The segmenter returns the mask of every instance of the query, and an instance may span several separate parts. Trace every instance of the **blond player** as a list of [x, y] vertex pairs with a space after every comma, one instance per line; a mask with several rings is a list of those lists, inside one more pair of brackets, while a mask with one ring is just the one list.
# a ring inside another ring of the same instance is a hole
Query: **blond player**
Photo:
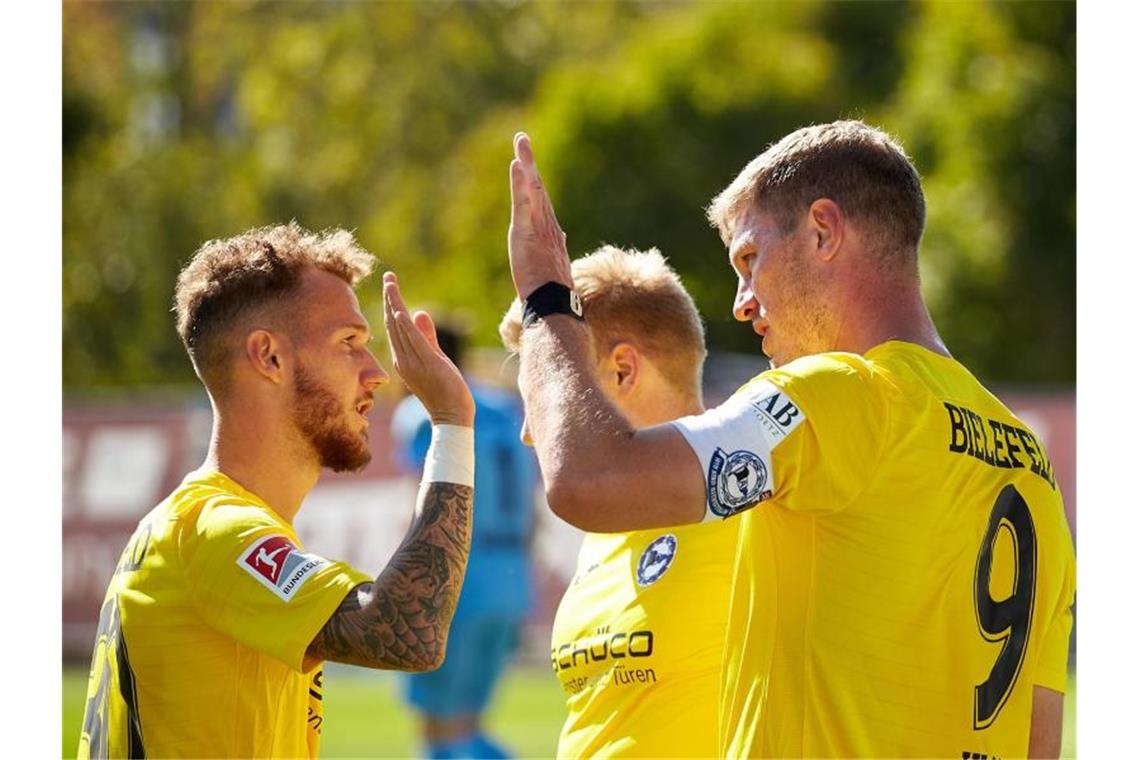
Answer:
[[720, 755], [1000, 758], [1058, 754], [1074, 585], [1074, 554], [1057, 484], [1040, 440], [954, 358], [940, 339], [921, 297], [917, 260], [926, 207], [917, 172], [894, 139], [860, 122], [844, 121], [797, 130], [757, 157], [710, 205], [709, 218], [719, 227], [737, 283], [734, 316], [754, 329], [773, 365], [718, 408], [668, 424], [638, 430], [605, 398], [593, 376], [589, 331], [582, 324], [563, 235], [541, 184], [527, 136], [517, 135], [511, 173], [513, 207], [509, 243], [512, 275], [532, 320], [520, 339], [521, 385], [551, 509], [587, 531], [624, 530], [742, 515], [731, 602], [720, 717]]
[[473, 476], [472, 397], [457, 370], [438, 349], [429, 315], [406, 313], [393, 274], [384, 276], [385, 321], [397, 371], [430, 412], [435, 427], [415, 517], [404, 541], [378, 578], [305, 550], [291, 524], [322, 468], [356, 471], [368, 462], [367, 430], [373, 392], [388, 379], [369, 349], [370, 331], [352, 288], [375, 263], [343, 230], [316, 236], [291, 223], [204, 244], [179, 276], [175, 302], [178, 330], [214, 406], [214, 429], [206, 461], [140, 522], [111, 579], [100, 617], [79, 751], [79, 757], [316, 757], [322, 725], [322, 661], [330, 660], [377, 668], [424, 670], [439, 666], [467, 561]]
[[[551, 665], [566, 695], [568, 714], [558, 742], [558, 757], [711, 757], [717, 753], [716, 718], [729, 589], [738, 519], [707, 524], [620, 533], [589, 533], [584, 537], [575, 573], [557, 611], [552, 630]], [[607, 246], [573, 262], [574, 282], [590, 327], [592, 361], [601, 391], [634, 426], [645, 427], [702, 411], [701, 378], [705, 353], [703, 325], [691, 297], [656, 248], [642, 253]], [[522, 330], [520, 305], [516, 299], [499, 327], [506, 348], [517, 351]]]

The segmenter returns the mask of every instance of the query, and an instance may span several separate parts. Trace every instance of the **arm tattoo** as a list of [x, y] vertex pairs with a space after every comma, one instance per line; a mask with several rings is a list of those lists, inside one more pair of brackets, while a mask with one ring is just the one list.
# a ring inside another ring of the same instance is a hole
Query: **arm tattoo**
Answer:
[[400, 547], [375, 581], [352, 589], [307, 649], [308, 657], [369, 667], [414, 671], [431, 670], [442, 662], [450, 623], [460, 593], [470, 547], [472, 487], [434, 481], [420, 489], [415, 519]]

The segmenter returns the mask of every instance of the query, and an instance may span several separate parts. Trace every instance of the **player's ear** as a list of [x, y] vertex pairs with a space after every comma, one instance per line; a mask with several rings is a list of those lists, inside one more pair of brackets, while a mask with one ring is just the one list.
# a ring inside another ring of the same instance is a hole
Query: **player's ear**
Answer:
[[635, 346], [627, 342], [622, 342], [617, 344], [611, 349], [608, 363], [612, 370], [617, 392], [622, 395], [632, 393], [640, 378], [641, 358]]
[[808, 222], [814, 235], [816, 255], [822, 260], [827, 261], [831, 260], [837, 253], [844, 240], [846, 229], [846, 219], [840, 206], [830, 199], [826, 198], [819, 198], [811, 204], [808, 213]]
[[244, 354], [246, 359], [257, 373], [274, 383], [281, 383], [284, 378], [284, 363], [285, 347], [281, 339], [271, 331], [264, 329], [257, 329], [249, 332], [246, 336], [244, 344]]

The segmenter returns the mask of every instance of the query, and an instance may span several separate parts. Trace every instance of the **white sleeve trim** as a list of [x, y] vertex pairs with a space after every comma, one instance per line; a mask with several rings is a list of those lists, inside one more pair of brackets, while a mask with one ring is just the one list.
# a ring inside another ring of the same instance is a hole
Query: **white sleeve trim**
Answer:
[[759, 381], [733, 396], [721, 405], [702, 414], [682, 418], [671, 423], [680, 431], [696, 454], [704, 472], [706, 488], [706, 514], [703, 521], [726, 518], [750, 508], [771, 497], [778, 483], [778, 473], [773, 472], [771, 453], [805, 418], [799, 408], [770, 381]]

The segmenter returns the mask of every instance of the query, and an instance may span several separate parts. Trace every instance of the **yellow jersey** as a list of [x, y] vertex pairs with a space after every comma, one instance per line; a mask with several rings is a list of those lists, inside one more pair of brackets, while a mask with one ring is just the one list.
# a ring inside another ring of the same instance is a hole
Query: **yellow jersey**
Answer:
[[739, 520], [726, 520], [710, 524], [612, 534], [586, 534], [580, 551], [576, 572], [558, 608], [552, 628], [551, 664], [567, 697], [568, 716], [561, 732], [557, 753], [559, 758], [604, 757], [711, 757], [716, 755], [718, 690], [728, 610], [728, 595]]
[[959, 363], [912, 344], [892, 340], [860, 355], [835, 353], [806, 357], [756, 377], [723, 406], [719, 427], [752, 430], [752, 449], [739, 449], [739, 436], [721, 448], [709, 449], [716, 430], [685, 434], [709, 466], [710, 509], [726, 512], [764, 501], [741, 516], [722, 689], [720, 753], [727, 756], [894, 757], [1017, 757], [1027, 753], [1033, 686], [1065, 691], [1076, 570], [1072, 541], [1050, 462], [1035, 435]]
[[317, 757], [322, 720], [322, 673], [319, 662], [304, 662], [307, 647], [352, 588], [373, 578], [348, 566], [306, 553], [292, 528], [261, 499], [218, 471], [200, 470], [189, 474], [178, 489], [140, 521], [118, 564], [104, 599], [92, 663], [78, 757]]

